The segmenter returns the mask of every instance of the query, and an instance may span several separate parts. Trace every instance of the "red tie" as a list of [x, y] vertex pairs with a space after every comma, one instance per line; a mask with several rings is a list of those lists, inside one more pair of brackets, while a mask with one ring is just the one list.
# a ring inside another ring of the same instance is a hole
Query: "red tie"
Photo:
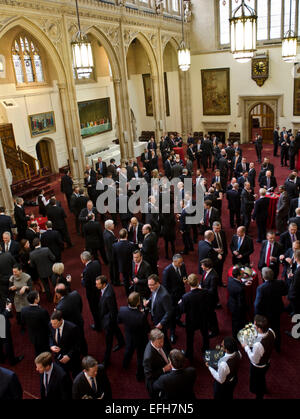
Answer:
[[269, 247], [267, 252], [266, 263], [267, 267], [269, 267], [270, 263], [271, 250], [271, 246], [269, 243]]
[[207, 274], [207, 272], [205, 272], [203, 279], [203, 283], [205, 281]]
[[209, 223], [209, 210], [207, 210], [206, 215], [206, 224], [208, 227]]
[[138, 264], [135, 264], [135, 269], [134, 274], [137, 275], [138, 269]]

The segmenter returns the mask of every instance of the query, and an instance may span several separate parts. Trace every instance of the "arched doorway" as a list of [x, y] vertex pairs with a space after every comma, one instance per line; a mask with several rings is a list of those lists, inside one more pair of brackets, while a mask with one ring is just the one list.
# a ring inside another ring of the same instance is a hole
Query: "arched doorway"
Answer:
[[273, 139], [274, 123], [275, 125], [274, 117], [274, 113], [270, 106], [264, 103], [258, 103], [252, 107], [249, 113], [249, 138], [254, 140], [256, 133], [262, 136], [264, 142], [268, 143], [272, 143]]
[[37, 159], [39, 160], [41, 169], [43, 174], [49, 173], [53, 173], [55, 171], [52, 157], [51, 148], [50, 142], [44, 139], [37, 143], [36, 148]]

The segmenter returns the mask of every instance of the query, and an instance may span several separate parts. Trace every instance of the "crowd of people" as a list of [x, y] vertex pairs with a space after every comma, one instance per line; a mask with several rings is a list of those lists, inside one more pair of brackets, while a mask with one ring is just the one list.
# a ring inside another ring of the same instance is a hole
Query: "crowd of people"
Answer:
[[[68, 230], [67, 215], [61, 203], [52, 195], [48, 201], [42, 190], [37, 199], [40, 216], [48, 217], [44, 230], [26, 215], [23, 198], [15, 198], [14, 222], [0, 207], [0, 236], [2, 240], [0, 258], [0, 312], [5, 320], [5, 336], [0, 336], [0, 364], [7, 360], [12, 367], [23, 360], [23, 356], [15, 354], [10, 322], [14, 312], [22, 334], [27, 333], [34, 348], [36, 369], [40, 374], [40, 398], [45, 399], [110, 399], [113, 395], [107, 371], [112, 353], [124, 347], [123, 368], [127, 370], [135, 352], [137, 361], [136, 380], [144, 382], [152, 399], [195, 399], [194, 386], [198, 371], [194, 367], [194, 334], [199, 329], [202, 339], [202, 348], [197, 349], [197, 355], [211, 349], [210, 340], [221, 334], [216, 311], [220, 309], [219, 287], [227, 287], [229, 309], [232, 319], [232, 335], [224, 337], [221, 347], [224, 353], [216, 369], [207, 363], [214, 381], [214, 398], [231, 400], [237, 383], [242, 347], [250, 362], [250, 391], [262, 399], [266, 391], [266, 376], [273, 348], [281, 351], [280, 318], [284, 309], [291, 315], [300, 312], [300, 178], [295, 170], [296, 139], [285, 129], [274, 131], [274, 157], [281, 148], [281, 165], [289, 163], [290, 171], [284, 184], [280, 185], [275, 217], [276, 229], [267, 230], [270, 200], [277, 186], [275, 167], [267, 156], [262, 160], [263, 138], [258, 135], [255, 140], [257, 160], [261, 165], [257, 180], [254, 162], [248, 162], [237, 141], [233, 144], [228, 140], [225, 144], [214, 135], [196, 139], [190, 134], [185, 145], [179, 134], [162, 137], [158, 145], [152, 137], [138, 163], [135, 158], [118, 168], [113, 158], [108, 166], [100, 157], [94, 168], [88, 165], [84, 174], [84, 188], [74, 185], [69, 169], [61, 179], [61, 191], [73, 216], [76, 232], [84, 242], [84, 251], [79, 255], [83, 266], [81, 283], [84, 293], [74, 289], [71, 276], [64, 273], [63, 248], [73, 246]], [[146, 180], [148, 184], [148, 201], [139, 213], [122, 212], [118, 210], [136, 192], [119, 187], [120, 176], [124, 176], [128, 182], [133, 178]], [[258, 268], [263, 282], [257, 287], [255, 300], [250, 308], [246, 297], [247, 289], [254, 286], [251, 279], [245, 279], [244, 267], [252, 267], [251, 256], [254, 251], [253, 238], [248, 234], [251, 221], [257, 224], [257, 241], [261, 246]], [[89, 355], [89, 343], [85, 337], [85, 319], [82, 314], [83, 304], [88, 304], [93, 321], [91, 328], [97, 332], [103, 331], [105, 338], [104, 359], [97, 360]], [[22, 398], [22, 388], [15, 373], [0, 366], [0, 399]], [[108, 177], [117, 191], [116, 212], [99, 214], [96, 205], [99, 196], [106, 188], [98, 186]], [[249, 321], [249, 313], [253, 314], [258, 337], [254, 345], [238, 345], [237, 334]], [[159, 277], [158, 263], [159, 259], [158, 241], [161, 236], [164, 241], [165, 257], [171, 261]], [[189, 272], [183, 260], [196, 246], [199, 272]], [[200, 182], [204, 195], [204, 204], [195, 201], [194, 191], [185, 190], [185, 179], [192, 179], [195, 189]], [[179, 199], [180, 212], [163, 210], [163, 195], [171, 191], [171, 203]], [[188, 214], [193, 214], [193, 206], [203, 205], [204, 209], [200, 224], [188, 224]], [[176, 330], [179, 326], [185, 330], [186, 346], [184, 351], [173, 347], [177, 340]], [[118, 308], [115, 289], [123, 285], [128, 304]], [[223, 268], [230, 251], [232, 259], [232, 273], [226, 284]], [[50, 314], [41, 304], [40, 293], [44, 294], [54, 310]], [[227, 216], [233, 237], [225, 234], [221, 224]], [[182, 250], [176, 249], [175, 241], [179, 234], [182, 239]], [[178, 147], [185, 151], [186, 159], [174, 152]], [[169, 190], [167, 186], [173, 178], [179, 182]], [[210, 170], [214, 173], [210, 184], [206, 177]], [[108, 266], [108, 275], [103, 275], [103, 264]], [[283, 299], [286, 295], [290, 304], [284, 306]], [[259, 196], [253, 190], [258, 184]], [[187, 359], [191, 366], [186, 367]]]

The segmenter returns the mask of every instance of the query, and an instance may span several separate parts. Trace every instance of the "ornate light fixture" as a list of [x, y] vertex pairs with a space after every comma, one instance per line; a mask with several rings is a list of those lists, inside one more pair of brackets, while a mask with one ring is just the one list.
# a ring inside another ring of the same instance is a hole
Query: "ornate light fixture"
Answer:
[[235, 60], [241, 63], [244, 63], [250, 60], [253, 56], [256, 49], [256, 30], [257, 16], [255, 10], [246, 4], [244, 0], [242, 0], [241, 4], [234, 10], [232, 16], [229, 20], [230, 21], [231, 39], [231, 51]]
[[73, 67], [76, 74], [77, 78], [81, 79], [84, 78], [90, 78], [90, 76], [93, 71], [93, 60], [91, 44], [86, 36], [81, 30], [79, 15], [78, 6], [78, 2], [79, 1], [75, 0], [76, 6], [76, 10], [78, 25], [78, 31], [75, 36], [74, 41], [71, 42], [73, 58]]
[[189, 70], [191, 62], [190, 54], [190, 50], [187, 47], [185, 43], [184, 36], [184, 13], [183, 0], [181, 0], [182, 23], [182, 38], [178, 51], [178, 64], [181, 71], [185, 71]]
[[295, 60], [297, 51], [297, 38], [294, 31], [291, 28], [292, 0], [290, 0], [290, 8], [289, 25], [289, 29], [284, 35], [284, 37], [282, 41], [282, 57], [285, 62], [292, 62]]

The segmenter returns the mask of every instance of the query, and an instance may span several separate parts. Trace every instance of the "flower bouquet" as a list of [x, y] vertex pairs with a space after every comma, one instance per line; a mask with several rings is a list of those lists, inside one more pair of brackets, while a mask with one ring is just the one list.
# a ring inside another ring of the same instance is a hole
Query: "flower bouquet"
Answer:
[[237, 337], [239, 341], [242, 345], [244, 344], [250, 346], [251, 348], [254, 344], [257, 338], [257, 331], [254, 325], [255, 324], [249, 323], [244, 328], [239, 331]]

